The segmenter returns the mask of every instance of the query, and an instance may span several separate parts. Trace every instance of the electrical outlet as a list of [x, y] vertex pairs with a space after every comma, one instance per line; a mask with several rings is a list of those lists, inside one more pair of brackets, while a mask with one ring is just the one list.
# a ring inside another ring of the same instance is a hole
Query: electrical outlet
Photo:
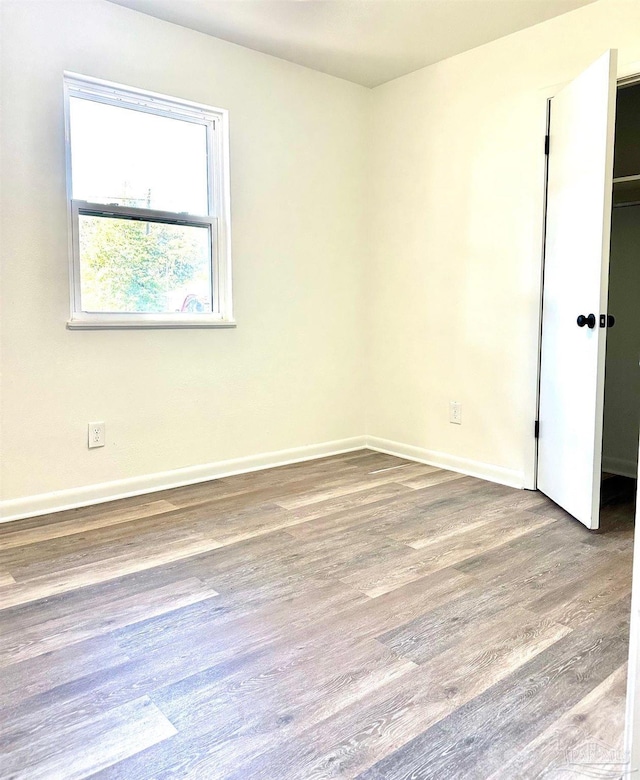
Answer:
[[88, 425], [88, 448], [95, 448], [105, 446], [105, 422], [90, 422]]
[[450, 423], [460, 425], [462, 424], [462, 403], [454, 401], [450, 401], [449, 408], [449, 419]]

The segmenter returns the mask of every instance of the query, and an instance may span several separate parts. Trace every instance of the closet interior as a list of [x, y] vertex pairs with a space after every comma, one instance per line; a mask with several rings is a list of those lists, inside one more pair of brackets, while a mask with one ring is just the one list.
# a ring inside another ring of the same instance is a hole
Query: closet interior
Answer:
[[622, 517], [633, 519], [638, 465], [638, 442], [640, 427], [640, 156], [640, 83], [619, 86], [617, 94], [613, 202], [612, 214], [608, 312], [615, 318], [615, 324], [607, 332], [602, 466], [603, 478], [602, 493], [603, 515]]

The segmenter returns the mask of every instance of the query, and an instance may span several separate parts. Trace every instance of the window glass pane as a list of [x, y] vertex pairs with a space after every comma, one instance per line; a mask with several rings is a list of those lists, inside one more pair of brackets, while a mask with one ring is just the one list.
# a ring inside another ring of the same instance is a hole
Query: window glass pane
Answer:
[[195, 123], [101, 103], [85, 99], [70, 97], [72, 182], [73, 198], [91, 202], [208, 215], [207, 156], [206, 126]]
[[180, 312], [191, 314], [212, 312], [211, 289], [211, 244], [208, 226], [186, 226], [80, 214], [79, 219], [79, 232], [82, 310], [86, 312], [153, 313]]

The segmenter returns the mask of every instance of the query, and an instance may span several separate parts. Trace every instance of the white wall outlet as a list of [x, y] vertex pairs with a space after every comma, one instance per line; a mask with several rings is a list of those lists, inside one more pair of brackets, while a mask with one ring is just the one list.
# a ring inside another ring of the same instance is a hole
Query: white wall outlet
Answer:
[[105, 446], [105, 422], [90, 422], [88, 425], [88, 448], [95, 448]]
[[449, 408], [449, 419], [450, 423], [460, 425], [462, 424], [462, 403], [454, 401], [450, 401]]

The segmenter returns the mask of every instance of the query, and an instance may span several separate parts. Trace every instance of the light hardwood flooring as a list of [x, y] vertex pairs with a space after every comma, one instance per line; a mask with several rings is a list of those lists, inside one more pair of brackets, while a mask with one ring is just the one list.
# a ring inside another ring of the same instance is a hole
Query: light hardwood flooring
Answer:
[[0, 778], [43, 778], [309, 780], [336, 778], [505, 780], [619, 776], [628, 635], [633, 499], [623, 480], [605, 480], [604, 533], [590, 533], [540, 494], [509, 488], [365, 450], [0, 526]]

